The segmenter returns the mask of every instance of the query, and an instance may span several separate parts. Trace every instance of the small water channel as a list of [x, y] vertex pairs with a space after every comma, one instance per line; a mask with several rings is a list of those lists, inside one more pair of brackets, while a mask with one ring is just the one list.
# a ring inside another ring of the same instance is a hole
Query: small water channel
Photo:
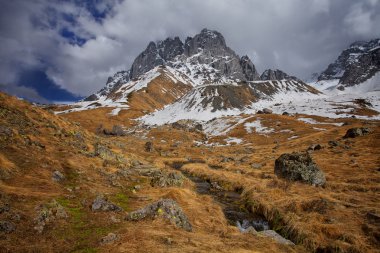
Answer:
[[180, 171], [189, 179], [195, 184], [197, 193], [202, 194], [206, 194], [212, 196], [215, 202], [221, 206], [223, 211], [226, 218], [230, 224], [238, 227], [241, 232], [248, 232], [252, 227], [257, 231], [270, 230], [269, 222], [262, 216], [253, 213], [247, 210], [246, 206], [242, 197], [240, 191], [229, 191], [222, 188], [216, 182], [212, 182], [208, 181], [196, 176], [191, 175], [181, 170], [182, 166], [187, 162], [175, 162], [168, 165], [175, 169]]

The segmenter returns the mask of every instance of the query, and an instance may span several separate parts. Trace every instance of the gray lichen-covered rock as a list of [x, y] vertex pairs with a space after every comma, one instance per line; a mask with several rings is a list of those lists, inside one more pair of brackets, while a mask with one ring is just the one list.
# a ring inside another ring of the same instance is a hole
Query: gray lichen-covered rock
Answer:
[[185, 177], [179, 172], [160, 172], [153, 176], [151, 180], [151, 185], [153, 186], [164, 187], [168, 187], [173, 186], [180, 187], [182, 186], [185, 179]]
[[316, 186], [323, 186], [326, 182], [325, 175], [313, 161], [309, 153], [295, 153], [288, 154], [282, 154], [275, 162], [275, 166], [274, 170], [275, 174], [279, 177], [285, 178], [294, 181], [299, 181], [310, 184]]
[[109, 233], [109, 234], [101, 239], [100, 243], [101, 245], [110, 244], [119, 239], [119, 236], [113, 233]]
[[269, 237], [273, 239], [277, 242], [281, 244], [290, 245], [295, 245], [294, 243], [287, 239], [286, 239], [273, 230], [266, 230], [258, 232], [258, 234], [264, 236]]
[[354, 128], [348, 129], [344, 137], [345, 138], [354, 138], [360, 136], [366, 135], [370, 133], [372, 131], [368, 128], [364, 128], [363, 127], [359, 128]]
[[92, 211], [96, 212], [97, 211], [114, 211], [119, 212], [124, 210], [120, 207], [112, 203], [105, 197], [99, 194], [93, 202], [91, 207]]
[[65, 176], [59, 171], [54, 171], [52, 175], [52, 180], [56, 182], [59, 182], [65, 179]]
[[34, 228], [38, 233], [42, 233], [44, 229], [46, 224], [51, 222], [57, 219], [64, 219], [68, 218], [68, 215], [64, 207], [59, 204], [54, 198], [52, 201], [46, 204], [41, 205], [36, 208], [38, 213], [36, 218], [35, 219], [36, 226], [35, 224]]
[[161, 217], [169, 221], [176, 226], [183, 229], [187, 231], [192, 231], [192, 226], [189, 221], [186, 215], [181, 208], [174, 200], [170, 199], [162, 199], [145, 207], [136, 211], [132, 212], [127, 215], [126, 220], [134, 221], [138, 221], [143, 219], [150, 218], [155, 219]]

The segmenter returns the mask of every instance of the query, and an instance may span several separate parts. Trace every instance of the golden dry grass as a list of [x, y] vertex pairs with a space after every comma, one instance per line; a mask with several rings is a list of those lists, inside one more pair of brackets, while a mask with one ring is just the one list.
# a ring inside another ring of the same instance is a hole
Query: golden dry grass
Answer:
[[[13, 129], [13, 137], [0, 139], [0, 168], [12, 175], [0, 181], [1, 194], [6, 196], [13, 211], [22, 215], [15, 232], [2, 235], [0, 251], [9, 252], [215, 252], [308, 252], [312, 251], [339, 252], [379, 252], [379, 245], [376, 237], [379, 233], [379, 226], [367, 218], [368, 213], [380, 214], [380, 171], [380, 122], [354, 119], [336, 120], [331, 123], [348, 122], [352, 125], [339, 126], [322, 124], [313, 125], [298, 121], [297, 117], [313, 118], [320, 122], [330, 122], [330, 119], [308, 116], [256, 115], [246, 122], [260, 118], [262, 125], [276, 130], [266, 135], [247, 133], [243, 125], [235, 127], [228, 135], [245, 140], [241, 145], [207, 147], [194, 145], [194, 141], [205, 141], [204, 133], [173, 129], [169, 125], [147, 130], [146, 138], [136, 134], [123, 137], [104, 137], [91, 134], [100, 123], [110, 127], [114, 124], [128, 125], [127, 121], [142, 114], [143, 108], [121, 111], [118, 117], [108, 117], [109, 109], [101, 108], [85, 112], [56, 116], [22, 101], [0, 94], [0, 123]], [[159, 168], [170, 170], [169, 164], [176, 161], [201, 160], [206, 163], [190, 163], [183, 166], [182, 170], [212, 181], [216, 181], [227, 190], [243, 189], [244, 204], [254, 212], [264, 215], [276, 230], [280, 231], [298, 244], [294, 247], [280, 245], [266, 238], [240, 233], [236, 227], [228, 225], [221, 208], [210, 196], [197, 194], [193, 184], [189, 181], [181, 188], [151, 188], [148, 178], [137, 176], [117, 179], [121, 186], [111, 185], [107, 177], [120, 171], [119, 166], [90, 155], [98, 141], [127, 159], [126, 169], [136, 160], [153, 164]], [[124, 205], [127, 211], [135, 210], [161, 198], [171, 198], [177, 201], [187, 215], [194, 228], [194, 232], [185, 232], [162, 220], [148, 220], [137, 222], [123, 221], [115, 224], [110, 218], [112, 214], [121, 220], [125, 214], [94, 213], [88, 208], [97, 193], [107, 194], [113, 201], [128, 199]], [[327, 183], [325, 187], [314, 187], [296, 182], [290, 182], [277, 178], [273, 171], [275, 159], [283, 153], [306, 150], [308, 145], [320, 143], [324, 148], [311, 154], [313, 158], [326, 175]], [[54, 198], [59, 200], [69, 212], [69, 218], [49, 224], [43, 234], [39, 235], [33, 230], [36, 205], [49, 202]], [[359, 126], [369, 127], [374, 130], [371, 134], [353, 139], [343, 139], [346, 129]], [[103, 246], [99, 244], [100, 238], [110, 232], [120, 235], [120, 240], [112, 244]], [[64, 183], [57, 183], [51, 180], [53, 170], [61, 170], [68, 178]], [[143, 146], [147, 140], [153, 140], [155, 151], [146, 153]], [[338, 140], [342, 145], [330, 149], [329, 140]], [[226, 136], [210, 138], [209, 142], [223, 142]], [[143, 187], [135, 193], [131, 190], [137, 184]], [[251, 163], [260, 163], [262, 168], [252, 168]], [[81, 133], [83, 141], [77, 141], [76, 133]], [[234, 158], [223, 163], [222, 157]], [[80, 121], [80, 127], [70, 121]], [[2, 212], [0, 219], [6, 219], [6, 215]], [[314, 127], [326, 129], [317, 131]], [[290, 140], [295, 134], [299, 137]]]

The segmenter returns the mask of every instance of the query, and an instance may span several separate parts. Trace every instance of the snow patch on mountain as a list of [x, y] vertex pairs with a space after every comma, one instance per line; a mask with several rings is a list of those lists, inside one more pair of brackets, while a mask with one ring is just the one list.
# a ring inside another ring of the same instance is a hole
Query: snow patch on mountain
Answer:
[[313, 83], [309, 83], [309, 85], [327, 94], [364, 94], [368, 92], [379, 91], [380, 91], [380, 72], [379, 72], [374, 75], [374, 76], [367, 80], [362, 83], [355, 85], [339, 88], [339, 79], [326, 80], [318, 81]]

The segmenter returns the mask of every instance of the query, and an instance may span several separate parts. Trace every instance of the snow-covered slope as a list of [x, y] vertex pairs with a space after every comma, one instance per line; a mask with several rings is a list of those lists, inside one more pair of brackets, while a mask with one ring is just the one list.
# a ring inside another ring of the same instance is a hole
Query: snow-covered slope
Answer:
[[[126, 109], [129, 108], [130, 97], [133, 93], [140, 92], [146, 92], [147, 87], [152, 83], [158, 82], [162, 82], [166, 83], [160, 89], [162, 93], [169, 93], [174, 99], [178, 99], [190, 89], [190, 81], [187, 77], [172, 69], [159, 66], [141, 75], [137, 78], [131, 80], [125, 75], [129, 72], [117, 72], [114, 77], [109, 79], [108, 84], [101, 90], [82, 101], [72, 104], [73, 108], [57, 113], [64, 113], [76, 111], [80, 111], [102, 107], [113, 107]], [[168, 91], [164, 86], [172, 85], [175, 84], [175, 88]]]
[[266, 107], [286, 101], [292, 101], [301, 99], [321, 97], [321, 95], [318, 91], [307, 85], [293, 80], [283, 80], [279, 81], [254, 81], [246, 83], [235, 84], [205, 85], [194, 88], [192, 91], [174, 103], [162, 109], [147, 115], [140, 119], [147, 124], [162, 124], [175, 122], [182, 119], [202, 120], [207, 121], [221, 116], [236, 115], [243, 113], [256, 113], [257, 110], [261, 110]]

